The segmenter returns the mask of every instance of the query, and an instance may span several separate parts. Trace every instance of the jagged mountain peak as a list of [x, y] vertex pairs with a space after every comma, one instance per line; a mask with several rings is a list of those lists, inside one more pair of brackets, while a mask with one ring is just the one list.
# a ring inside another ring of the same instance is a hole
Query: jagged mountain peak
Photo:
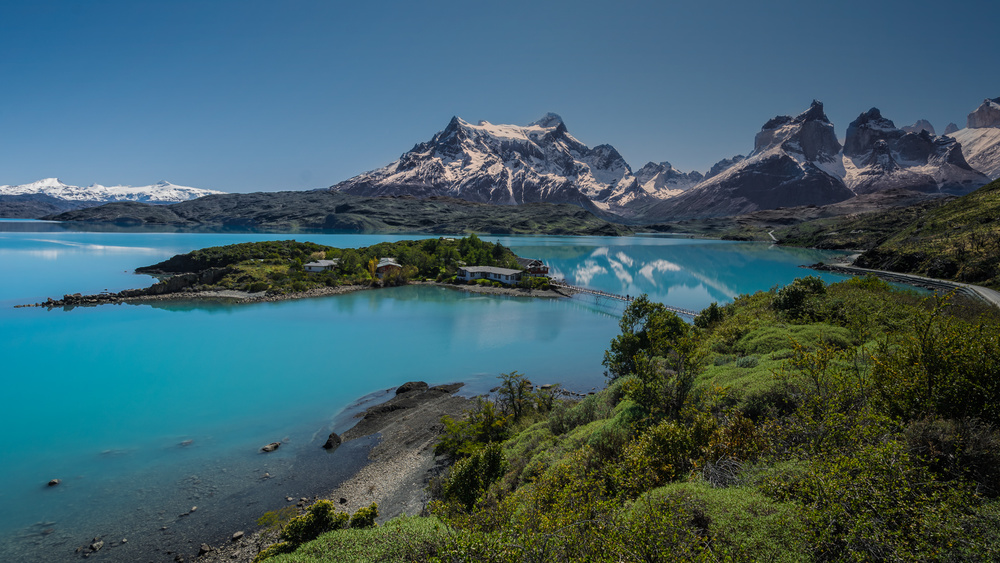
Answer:
[[811, 103], [810, 108], [798, 115], [795, 119], [796, 122], [819, 121], [827, 123], [831, 123], [830, 122], [824, 111], [824, 106], [822, 102], [814, 99]]
[[919, 133], [922, 131], [927, 131], [932, 135], [936, 135], [935, 127], [926, 119], [920, 119], [912, 125], [901, 127], [902, 130], [908, 133]]
[[591, 210], [606, 210], [608, 205], [623, 205], [637, 194], [631, 169], [615, 148], [606, 144], [591, 148], [570, 136], [561, 117], [553, 112], [528, 125], [493, 124], [486, 120], [473, 124], [454, 116], [446, 128], [429, 141], [419, 144], [386, 167], [365, 173], [335, 185], [331, 189], [357, 195], [376, 196], [385, 195], [446, 196], [493, 204], [518, 204], [536, 202], [575, 203]]
[[858, 117], [848, 125], [845, 141], [843, 148], [844, 154], [850, 157], [863, 157], [869, 152], [876, 141], [890, 139], [894, 140], [900, 138], [905, 132], [895, 126], [893, 121], [883, 116], [878, 108], [873, 107], [866, 112], [861, 113]]
[[835, 161], [835, 157], [842, 147], [836, 137], [833, 125], [826, 116], [821, 102], [814, 99], [809, 108], [795, 117], [785, 116], [778, 116], [769, 120], [755, 137], [754, 151], [750, 154], [750, 158], [777, 151], [793, 156], [800, 162], [816, 162], [831, 163]]
[[734, 155], [733, 157], [720, 160], [713, 165], [705, 176], [706, 180], [718, 175], [747, 158], [743, 155]]
[[967, 116], [967, 128], [1000, 128], [1000, 97], [993, 99], [986, 98], [981, 105], [974, 111]]
[[931, 125], [923, 120], [908, 128], [896, 128], [891, 120], [884, 117], [873, 108], [860, 116], [848, 126], [843, 152], [844, 178], [846, 185], [859, 195], [896, 188], [933, 193], [945, 192], [959, 194], [966, 193], [984, 184], [986, 177], [972, 169], [963, 157], [961, 145], [951, 137], [934, 135]]
[[552, 112], [548, 112], [541, 118], [529, 124], [529, 126], [538, 126], [544, 128], [554, 128], [564, 124], [563, 120], [560, 115]]

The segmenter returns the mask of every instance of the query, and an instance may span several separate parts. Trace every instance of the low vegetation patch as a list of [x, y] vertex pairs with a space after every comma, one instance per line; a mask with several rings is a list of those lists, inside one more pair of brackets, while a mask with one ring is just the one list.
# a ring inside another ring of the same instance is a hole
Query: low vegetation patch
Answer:
[[[1000, 378], [1000, 316], [997, 311], [940, 296], [928, 298], [896, 290], [873, 277], [828, 285], [817, 278], [804, 278], [784, 288], [739, 297], [729, 305], [708, 307], [691, 326], [643, 296], [630, 302], [604, 358], [609, 386], [592, 396], [571, 398], [534, 387], [523, 373], [503, 374], [497, 392], [459, 419], [447, 418], [438, 451], [455, 460], [450, 472], [433, 485], [432, 517], [403, 520], [391, 561], [870, 561], [988, 561], [1000, 558]], [[349, 548], [318, 545], [333, 533], [301, 546], [287, 561], [334, 561], [332, 552]]]

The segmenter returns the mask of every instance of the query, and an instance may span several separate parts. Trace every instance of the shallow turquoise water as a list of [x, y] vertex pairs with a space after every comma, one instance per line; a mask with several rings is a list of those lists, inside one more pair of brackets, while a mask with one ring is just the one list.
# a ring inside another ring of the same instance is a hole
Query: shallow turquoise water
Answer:
[[[0, 533], [34, 534], [34, 522], [52, 522], [65, 545], [39, 540], [38, 552], [60, 553], [104, 529], [128, 530], [127, 516], [154, 504], [175, 511], [191, 498], [174, 498], [178, 485], [195, 473], [224, 495], [252, 489], [248, 475], [259, 475], [267, 467], [255, 450], [267, 442], [289, 439], [273, 460], [288, 462], [316, 448], [315, 440], [345, 422], [334, 417], [359, 397], [412, 380], [467, 382], [470, 394], [489, 390], [499, 373], [519, 370], [537, 383], [559, 383], [582, 392], [603, 385], [602, 354], [616, 330], [622, 306], [583, 296], [557, 300], [532, 300], [476, 295], [435, 287], [404, 287], [316, 299], [239, 306], [180, 303], [47, 310], [12, 306], [73, 292], [94, 293], [148, 285], [153, 280], [130, 271], [195, 248], [253, 240], [297, 238], [340, 247], [354, 247], [414, 237], [374, 235], [266, 235], [43, 231], [48, 225], [0, 222], [0, 354], [7, 407], [0, 410], [0, 425], [8, 430], [0, 489]], [[781, 249], [767, 245], [654, 237], [487, 237], [511, 245], [518, 254], [542, 259], [569, 282], [623, 294], [649, 293], [655, 300], [693, 310], [812, 273], [797, 266], [829, 258], [829, 253]], [[64, 482], [52, 490], [43, 485], [56, 476]]]

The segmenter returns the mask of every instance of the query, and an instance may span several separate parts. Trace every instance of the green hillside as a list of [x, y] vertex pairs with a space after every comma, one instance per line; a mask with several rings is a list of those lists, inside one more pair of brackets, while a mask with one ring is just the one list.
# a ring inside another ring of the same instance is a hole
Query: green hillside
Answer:
[[629, 304], [604, 358], [610, 382], [606, 390], [579, 400], [559, 399], [518, 373], [504, 374], [493, 398], [480, 400], [463, 420], [444, 419], [445, 434], [437, 450], [456, 459], [449, 473], [432, 487], [431, 517], [393, 520], [376, 532], [346, 529], [347, 514], [339, 514], [321, 529], [314, 510], [288, 524], [281, 544], [259, 557], [271, 561], [475, 561], [498, 562], [547, 561], [995, 561], [1000, 555], [1000, 328], [997, 311], [972, 303], [954, 303], [897, 291], [874, 277], [827, 285], [817, 278], [803, 278], [784, 288], [738, 297], [733, 304], [705, 309], [692, 327], [643, 296]]
[[1000, 180], [991, 183], [967, 195], [930, 210], [874, 248], [867, 251], [855, 262], [858, 266], [917, 274], [1000, 288]]

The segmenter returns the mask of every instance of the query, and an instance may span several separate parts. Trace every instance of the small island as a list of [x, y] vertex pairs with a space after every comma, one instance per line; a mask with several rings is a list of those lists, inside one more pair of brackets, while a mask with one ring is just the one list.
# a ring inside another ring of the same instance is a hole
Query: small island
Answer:
[[19, 307], [69, 307], [169, 299], [224, 299], [237, 303], [273, 301], [341, 294], [360, 290], [404, 285], [412, 283], [437, 284], [476, 292], [538, 297], [561, 297], [569, 295], [571, 290], [552, 286], [547, 267], [540, 260], [520, 257], [503, 244], [484, 241], [473, 234], [459, 239], [447, 237], [381, 243], [367, 247], [342, 249], [314, 243], [291, 240], [252, 242], [206, 248], [175, 256], [163, 262], [135, 269], [135, 273], [151, 275], [161, 280], [149, 287], [89, 295], [75, 294]]

